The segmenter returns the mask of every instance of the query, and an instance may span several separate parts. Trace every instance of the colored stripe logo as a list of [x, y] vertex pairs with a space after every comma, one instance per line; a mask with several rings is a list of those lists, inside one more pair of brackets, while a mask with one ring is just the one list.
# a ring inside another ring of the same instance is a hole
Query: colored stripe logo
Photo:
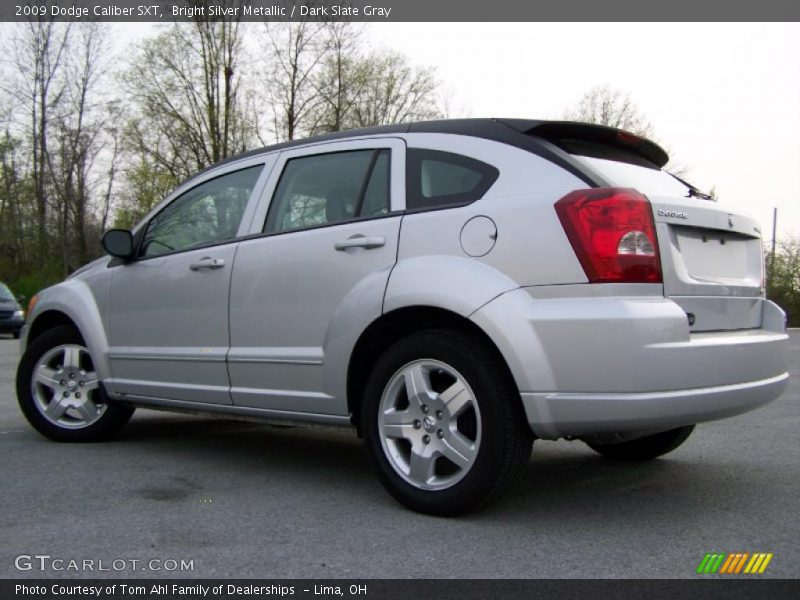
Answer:
[[697, 574], [759, 574], [764, 572], [775, 554], [771, 553], [707, 553], [702, 560], [697, 568]]

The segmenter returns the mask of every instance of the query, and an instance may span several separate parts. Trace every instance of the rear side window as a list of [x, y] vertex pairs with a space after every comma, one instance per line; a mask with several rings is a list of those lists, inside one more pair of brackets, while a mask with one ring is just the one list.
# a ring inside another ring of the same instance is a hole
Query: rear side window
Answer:
[[378, 217], [389, 212], [389, 189], [390, 151], [373, 149], [307, 156], [288, 160], [285, 166], [271, 203], [264, 229], [264, 233], [271, 233], [322, 226], [358, 218]]
[[432, 150], [409, 148], [407, 154], [407, 199], [406, 206], [408, 210], [437, 208], [470, 203], [481, 198], [498, 177], [499, 171], [493, 166], [462, 155]]

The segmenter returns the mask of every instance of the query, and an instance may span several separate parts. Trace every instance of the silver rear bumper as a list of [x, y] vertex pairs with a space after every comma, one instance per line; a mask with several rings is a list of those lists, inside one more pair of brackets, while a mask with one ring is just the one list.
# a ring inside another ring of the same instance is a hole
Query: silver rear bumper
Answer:
[[760, 329], [690, 333], [685, 311], [668, 297], [581, 297], [537, 298], [522, 289], [500, 296], [470, 317], [488, 333], [506, 359], [520, 391], [528, 421], [539, 438], [552, 439], [567, 436], [661, 430], [736, 415], [759, 407], [779, 397], [787, 384], [788, 339], [783, 311], [770, 301], [759, 299], [761, 306]]
[[523, 393], [522, 397], [527, 417], [535, 433], [544, 439], [600, 433], [620, 433], [628, 431], [656, 431], [728, 417], [755, 409], [779, 397], [787, 386], [788, 372], [766, 380], [706, 388], [644, 393], [617, 394], [555, 393], [545, 394]]

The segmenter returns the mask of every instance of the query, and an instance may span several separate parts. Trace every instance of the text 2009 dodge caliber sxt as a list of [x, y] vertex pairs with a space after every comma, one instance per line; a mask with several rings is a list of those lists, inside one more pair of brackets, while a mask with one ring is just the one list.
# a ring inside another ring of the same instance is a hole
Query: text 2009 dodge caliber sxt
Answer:
[[133, 230], [110, 230], [103, 239], [107, 255], [38, 295], [23, 334], [16, 392], [29, 423], [46, 436], [61, 441], [99, 440], [120, 429], [138, 406], [291, 422], [354, 425], [363, 437], [382, 483], [396, 499], [416, 511], [449, 516], [482, 507], [500, 496], [528, 462], [533, 439], [579, 438], [603, 456], [623, 460], [648, 460], [676, 449], [700, 422], [737, 415], [778, 398], [787, 383], [785, 314], [763, 296], [761, 232], [750, 218], [732, 213], [693, 187], [663, 170], [668, 155], [652, 142], [613, 128], [568, 122], [478, 119], [406, 124], [359, 130], [264, 148], [214, 165], [182, 184]]

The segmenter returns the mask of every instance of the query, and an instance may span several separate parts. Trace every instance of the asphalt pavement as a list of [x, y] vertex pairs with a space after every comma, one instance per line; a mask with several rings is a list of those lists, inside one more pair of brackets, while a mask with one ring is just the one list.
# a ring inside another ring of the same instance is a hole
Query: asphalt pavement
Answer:
[[791, 332], [791, 380], [786, 394], [761, 410], [724, 421], [701, 425], [681, 448], [666, 457], [644, 464], [619, 464], [600, 458], [580, 442], [537, 442], [521, 483], [497, 505], [480, 513], [456, 519], [432, 518], [407, 511], [384, 492], [373, 473], [361, 442], [349, 431], [282, 429], [260, 424], [139, 410], [117, 440], [100, 444], [60, 444], [46, 440], [28, 426], [17, 407], [13, 385], [19, 344], [8, 335], [0, 340], [0, 577], [68, 577], [413, 578], [607, 578], [691, 578], [704, 555], [710, 552], [769, 552], [775, 555], [762, 577], [799, 577], [800, 565], [800, 331]]

